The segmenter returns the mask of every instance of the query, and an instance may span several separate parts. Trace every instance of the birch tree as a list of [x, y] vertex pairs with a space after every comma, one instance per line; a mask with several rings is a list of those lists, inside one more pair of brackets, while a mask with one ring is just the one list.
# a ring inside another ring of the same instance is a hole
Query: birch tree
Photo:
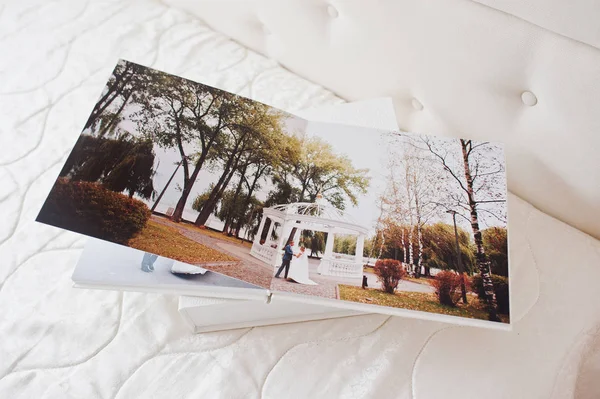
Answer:
[[412, 142], [414, 138], [407, 136], [400, 139], [398, 143], [398, 150], [392, 149], [389, 164], [390, 176], [388, 180], [388, 188], [385, 196], [388, 207], [388, 215], [397, 225], [409, 225], [406, 229], [402, 229], [400, 233], [404, 255], [404, 262], [409, 265], [410, 272], [416, 277], [420, 277], [422, 269], [429, 276], [428, 268], [423, 263], [423, 228], [431, 219], [437, 215], [439, 206], [439, 191], [441, 182], [429, 152], [415, 146]]
[[[483, 212], [505, 223], [505, 212], [506, 192], [504, 184], [504, 168], [502, 160], [502, 154], [498, 146], [487, 142], [477, 142], [470, 140], [459, 139], [442, 143], [436, 142], [430, 138], [423, 136], [421, 141], [453, 180], [459, 189], [455, 192], [449, 192], [450, 205], [468, 211], [468, 219], [472, 230], [476, 248], [476, 264], [483, 283], [489, 320], [500, 321], [497, 312], [497, 304], [490, 272], [490, 263], [484, 249], [480, 224], [480, 217]], [[458, 146], [460, 150], [458, 158], [453, 146]], [[500, 206], [492, 206], [495, 204], [503, 204]]]

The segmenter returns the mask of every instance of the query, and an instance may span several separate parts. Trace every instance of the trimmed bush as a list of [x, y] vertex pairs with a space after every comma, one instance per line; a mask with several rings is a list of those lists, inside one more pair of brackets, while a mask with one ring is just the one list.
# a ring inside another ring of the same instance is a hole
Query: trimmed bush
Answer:
[[385, 292], [392, 294], [394, 293], [401, 279], [406, 276], [406, 270], [402, 267], [401, 262], [393, 259], [380, 259], [375, 263], [374, 272], [377, 275], [378, 279], [382, 284]]
[[435, 278], [430, 283], [435, 289], [435, 293], [440, 303], [441, 304], [454, 307], [461, 298], [461, 283], [464, 278], [467, 290], [469, 289], [469, 281], [466, 275], [460, 275], [451, 271], [445, 270], [436, 274]]
[[107, 190], [101, 184], [59, 178], [53, 187], [37, 218], [38, 221], [83, 234], [118, 243], [125, 244], [129, 239], [142, 230], [150, 217], [151, 213], [147, 206], [142, 202], [119, 193]]
[[[491, 276], [497, 303], [498, 313], [505, 314], [509, 314], [509, 286], [508, 279], [509, 278], [492, 274]], [[472, 279], [472, 291], [477, 294], [480, 301], [485, 302], [485, 292], [483, 288], [482, 280], [480, 275], [475, 275]]]

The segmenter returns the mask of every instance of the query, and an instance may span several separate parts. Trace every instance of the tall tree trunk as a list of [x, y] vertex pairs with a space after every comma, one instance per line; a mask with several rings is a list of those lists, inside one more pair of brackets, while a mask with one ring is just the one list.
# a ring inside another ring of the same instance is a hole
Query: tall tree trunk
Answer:
[[[184, 188], [171, 218], [175, 222], [181, 221], [186, 202], [207, 157], [212, 147], [215, 143], [220, 132], [223, 128], [222, 121], [222, 115], [219, 114], [217, 125], [212, 129], [208, 135], [200, 134], [201, 148], [201, 154], [190, 177], [189, 173], [188, 158], [185, 153], [183, 142], [181, 138], [181, 126], [179, 118], [183, 115], [184, 109], [176, 110], [172, 104], [171, 108], [175, 115], [177, 146], [180, 154], [184, 172]], [[196, 124], [200, 123], [210, 110], [215, 102], [215, 97], [208, 106], [203, 114], [199, 114], [193, 111], [196, 118]]]
[[188, 198], [191, 192], [193, 186], [192, 182], [194, 181], [198, 174], [193, 172], [189, 179], [185, 180], [183, 189], [180, 197], [177, 203], [174, 211], [171, 217], [171, 221], [178, 223], [182, 220], [182, 215]]
[[385, 245], [385, 235], [382, 230], [381, 237], [382, 235], [382, 237], [378, 255], [377, 258], [380, 259], [382, 255], [383, 249]]
[[[186, 180], [184, 175], [184, 186], [182, 192], [175, 209], [173, 214], [171, 218], [173, 222], [180, 222], [182, 218], [183, 211], [185, 207], [188, 198], [190, 194], [198, 175], [201, 170], [207, 156], [207, 152], [203, 152], [194, 167], [194, 169], [191, 174]], [[186, 169], [186, 164], [184, 161], [184, 172]]]
[[415, 273], [415, 277], [419, 278], [421, 274], [422, 262], [422, 253], [423, 251], [422, 236], [421, 212], [418, 193], [416, 189], [417, 185], [416, 179], [416, 175], [417, 174], [413, 173], [413, 192], [415, 203], [416, 218], [417, 240], [417, 246], [418, 250], [417, 254], [418, 256]]
[[420, 223], [417, 223], [417, 246], [418, 250], [417, 254], [418, 256], [415, 274], [415, 277], [419, 278], [421, 276], [422, 266], [423, 265], [422, 258], [423, 253], [422, 232], [422, 228]]
[[193, 173], [193, 181], [190, 176], [189, 169], [189, 162], [183, 144], [181, 137], [181, 125], [179, 119], [182, 113], [182, 110], [176, 111], [172, 105], [171, 108], [175, 114], [176, 141], [178, 150], [181, 158], [181, 164], [183, 168], [184, 177], [182, 194], [179, 199], [172, 216], [171, 215], [171, 220], [177, 223], [181, 221], [184, 208], [198, 173], [201, 167], [197, 166], [205, 159], [205, 151], [201, 156], [195, 166]]
[[[248, 192], [245, 198], [242, 208], [242, 215], [238, 220], [235, 229], [235, 235], [238, 239], [244, 220], [244, 216], [249, 205], [251, 204], [252, 196], [259, 180], [266, 169], [267, 169], [268, 165], [258, 166], [256, 172], [253, 176], [252, 184], [248, 188]], [[252, 221], [252, 213], [249, 218], [250, 219], [245, 220], [248, 225]]]
[[113, 84], [99, 100], [94, 107], [84, 127], [84, 130], [91, 127], [98, 118], [111, 104], [117, 97], [121, 95], [125, 87], [133, 78], [134, 74], [131, 72], [132, 64], [128, 64], [120, 75], [116, 76]]
[[[182, 141], [178, 139], [178, 146], [182, 161], [184, 172], [184, 189], [173, 214], [172, 219], [175, 222], [180, 222], [185, 205], [198, 176], [198, 175], [204, 164], [213, 145], [214, 145], [217, 136], [222, 127], [219, 123], [214, 129], [210, 138], [207, 142], [203, 139], [202, 144], [202, 152], [190, 177], [189, 174], [188, 163], [186, 155], [184, 150]], [[176, 121], [178, 132], [178, 137], [180, 137], [179, 133], [180, 129], [179, 121], [177, 119]]]
[[414, 271], [414, 267], [413, 248], [413, 229], [411, 224], [408, 234], [408, 262], [410, 271]]
[[242, 187], [243, 179], [247, 169], [248, 165], [249, 164], [245, 164], [243, 168], [240, 172], [240, 178], [235, 191], [234, 196], [231, 203], [232, 207], [229, 212], [226, 218], [223, 233], [230, 233], [231, 227], [234, 221], [235, 217], [241, 218], [239, 215], [235, 215], [236, 205], [238, 201]]
[[119, 108], [116, 112], [112, 117], [107, 125], [101, 129], [100, 135], [103, 136], [110, 132], [119, 118], [121, 113], [125, 107], [132, 95], [134, 91], [133, 89], [132, 89], [128, 91], [128, 92], [122, 103]]
[[490, 273], [490, 263], [484, 250], [482, 236], [479, 226], [476, 205], [473, 188], [473, 179], [470, 172], [469, 157], [467, 147], [471, 145], [469, 140], [460, 139], [464, 164], [465, 177], [467, 184], [467, 191], [471, 220], [471, 226], [473, 231], [476, 248], [476, 262], [481, 276], [484, 289], [489, 320], [492, 321], [500, 321], [497, 312], [497, 303], [492, 280]]
[[150, 210], [153, 213], [160, 202], [164, 194], [171, 183], [178, 170], [181, 165], [181, 162], [179, 162], [176, 168], [172, 174], [162, 190], [156, 199], [153, 205]]
[[230, 179], [229, 177], [231, 173], [228, 174], [223, 174], [211, 192], [208, 198], [204, 204], [201, 210], [194, 223], [198, 226], [204, 226], [213, 212], [223, 191]]
[[402, 228], [401, 236], [401, 240], [403, 252], [403, 263], [406, 264], [407, 264], [408, 260], [408, 255], [406, 246], [405, 231], [405, 230], [406, 229]]
[[406, 181], [406, 185], [408, 204], [409, 219], [408, 244], [408, 260], [410, 272], [411, 270], [414, 275], [414, 268], [413, 245], [414, 223], [413, 217], [411, 184], [412, 184], [410, 177], [410, 167], [407, 162], [405, 179]]
[[300, 195], [299, 202], [304, 202], [304, 198], [306, 189], [306, 185], [304, 184], [302, 184], [302, 187]]
[[241, 154], [236, 155], [234, 150], [228, 161], [219, 180], [213, 189], [198, 216], [194, 225], [201, 226], [205, 224], [213, 211], [218, 201], [235, 172], [235, 170]]

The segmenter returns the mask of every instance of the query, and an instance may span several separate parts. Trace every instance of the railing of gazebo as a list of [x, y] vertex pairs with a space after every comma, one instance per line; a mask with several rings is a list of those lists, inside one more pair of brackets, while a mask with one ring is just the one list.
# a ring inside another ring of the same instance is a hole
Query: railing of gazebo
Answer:
[[335, 258], [347, 260], [353, 260], [355, 257], [355, 255], [343, 254], [338, 253], [334, 253], [333, 256]]
[[319, 273], [323, 275], [332, 276], [346, 277], [351, 278], [361, 278], [363, 273], [363, 263], [357, 263], [355, 260], [330, 258], [331, 259], [322, 259], [319, 268]]

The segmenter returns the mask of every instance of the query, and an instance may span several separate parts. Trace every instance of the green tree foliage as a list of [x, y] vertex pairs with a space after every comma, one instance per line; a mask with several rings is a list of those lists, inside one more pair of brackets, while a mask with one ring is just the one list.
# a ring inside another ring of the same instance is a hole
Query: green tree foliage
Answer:
[[245, 227], [247, 234], [246, 239], [253, 240], [258, 232], [258, 230], [262, 216], [263, 203], [252, 196], [252, 199], [249, 209], [247, 212], [247, 218], [243, 222], [246, 224], [241, 224], [236, 233], [239, 238], [240, 229]]
[[322, 232], [312, 232], [306, 230], [305, 233], [306, 234], [304, 243], [311, 251], [310, 256], [318, 256], [318, 254], [324, 252], [326, 243], [325, 238], [326, 238], [326, 234]]
[[287, 204], [300, 201], [300, 190], [292, 185], [293, 184], [283, 179], [279, 176], [274, 176], [272, 182], [275, 186], [269, 193], [265, 202], [265, 207], [269, 207], [280, 204]]
[[254, 209], [255, 212], [262, 203], [252, 195], [250, 202], [250, 210], [245, 201], [245, 193], [244, 193], [236, 198], [236, 194], [234, 190], [226, 190], [220, 200], [219, 205], [216, 209], [215, 214], [220, 220], [224, 222], [231, 218], [230, 226], [237, 225], [239, 221], [244, 228], [248, 224], [252, 225], [252, 221], [256, 222], [258, 219], [250, 214]]
[[84, 130], [89, 129], [96, 134], [101, 136], [107, 133], [115, 132], [117, 124], [122, 120], [122, 113], [126, 106], [131, 101], [139, 101], [140, 97], [150, 81], [152, 75], [156, 76], [157, 71], [129, 62], [121, 60], [116, 66], [103, 91], [100, 98], [94, 107], [84, 127]]
[[356, 248], [356, 236], [348, 235], [336, 235], [334, 238], [334, 252], [342, 254], [354, 255]]
[[208, 188], [208, 189], [198, 195], [197, 196], [194, 200], [192, 204], [192, 209], [193, 209], [199, 212], [201, 210], [208, 199], [210, 194], [214, 187], [214, 184], [211, 184]]
[[176, 149], [180, 155], [184, 177], [182, 193], [172, 217], [174, 221], [179, 221], [188, 198], [201, 170], [217, 153], [213, 150], [221, 141], [226, 139], [229, 130], [239, 114], [237, 105], [240, 101], [238, 97], [220, 90], [171, 75], [159, 73], [148, 68], [143, 73], [147, 75], [150, 81], [143, 95], [137, 97], [141, 108], [135, 118], [138, 124], [138, 130], [162, 147]]
[[[457, 260], [454, 227], [450, 225], [442, 223], [438, 223], [431, 225], [423, 226], [423, 261], [426, 267], [432, 268], [458, 270], [458, 264]], [[459, 228], [458, 231], [461, 260], [467, 274], [471, 275], [474, 271], [475, 261], [473, 249], [471, 245], [469, 233]]]
[[336, 208], [343, 210], [345, 206], [345, 201], [349, 200], [352, 205], [357, 205], [357, 195], [366, 193], [369, 185], [368, 169], [356, 169], [349, 158], [343, 155], [336, 154], [330, 144], [317, 137], [309, 137], [301, 139], [297, 162], [293, 164], [292, 175], [299, 183], [299, 192], [300, 201], [313, 202], [319, 193]]
[[[385, 220], [380, 231], [376, 235], [374, 238], [374, 242], [376, 251], [374, 257], [381, 249], [381, 253], [380, 257], [389, 258], [399, 260], [403, 260], [405, 251], [408, 251], [408, 232], [409, 226], [397, 224], [390, 220]], [[402, 239], [404, 231], [404, 243]]]
[[[313, 201], [318, 193], [339, 209], [344, 209], [346, 202], [356, 204], [358, 195], [366, 192], [368, 186], [367, 171], [355, 168], [347, 157], [335, 153], [330, 145], [316, 138], [310, 138], [284, 131], [285, 120], [291, 116], [260, 103], [214, 88], [121, 60], [115, 69], [86, 126], [98, 137], [119, 135], [121, 131], [117, 126], [125, 118], [137, 123], [137, 130], [143, 138], [137, 145], [148, 153], [149, 143], [178, 153], [183, 180], [180, 185], [181, 194], [172, 216], [173, 221], [179, 221], [194, 186], [198, 180], [201, 170], [210, 170], [215, 179], [209, 191], [194, 199], [193, 208], [199, 212], [195, 223], [202, 226], [212, 213], [222, 215], [227, 230], [236, 234], [244, 227], [253, 231], [262, 206], [254, 196], [264, 182], [271, 180], [276, 188], [267, 198], [267, 206], [298, 201]], [[102, 182], [108, 187], [127, 190], [146, 197], [151, 190], [145, 179], [142, 159], [129, 156], [116, 166], [110, 179], [99, 162], [87, 162], [85, 173], [103, 177]]]
[[482, 231], [483, 244], [485, 251], [491, 262], [491, 272], [496, 275], [508, 277], [508, 253], [507, 230], [501, 227], [491, 227]]
[[218, 164], [218, 168], [221, 172], [217, 182], [207, 202], [198, 216], [195, 223], [199, 225], [203, 225], [214, 208], [236, 172], [245, 177], [251, 165], [257, 164], [257, 157], [263, 158], [268, 157], [267, 163], [277, 164], [279, 159], [279, 150], [284, 147], [285, 138], [281, 128], [281, 119], [284, 115], [274, 111], [266, 105], [240, 98], [238, 105], [236, 120], [228, 129], [229, 135], [215, 146], [215, 151], [220, 155], [212, 162]]
[[[423, 246], [422, 255], [422, 263], [426, 270], [426, 276], [430, 268], [458, 270], [454, 230], [453, 226], [442, 223], [422, 226], [422, 242]], [[388, 220], [382, 229], [371, 239], [377, 249], [383, 241], [383, 249], [381, 257], [402, 260], [409, 247], [408, 234], [410, 226], [396, 224]], [[462, 262], [467, 274], [473, 274], [475, 265], [474, 250], [471, 243], [469, 234], [459, 227], [459, 243]], [[413, 241], [413, 255], [417, 264], [418, 259], [417, 242]], [[404, 231], [404, 241], [402, 238]]]
[[102, 183], [105, 188], [118, 192], [127, 192], [130, 198], [135, 194], [143, 198], [148, 199], [152, 197], [154, 193], [152, 178], [154, 174], [153, 168], [155, 157], [152, 141], [136, 139], [127, 134], [123, 134], [116, 138], [96, 137], [85, 134], [81, 134], [60, 173], [60, 177], [68, 177], [74, 181], [85, 181]]

